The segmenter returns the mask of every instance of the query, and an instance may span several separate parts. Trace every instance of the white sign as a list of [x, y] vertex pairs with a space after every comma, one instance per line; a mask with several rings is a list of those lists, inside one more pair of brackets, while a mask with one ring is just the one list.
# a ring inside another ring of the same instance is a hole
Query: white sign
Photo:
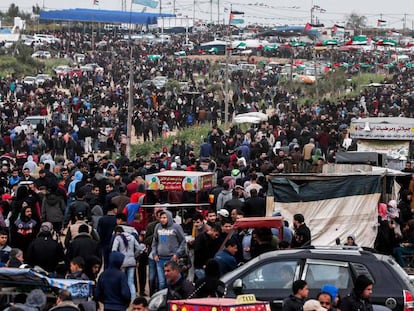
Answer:
[[394, 140], [414, 140], [414, 128], [408, 125], [388, 124], [379, 124], [371, 123], [367, 124], [361, 123], [351, 124], [350, 130], [350, 134], [351, 138], [356, 139], [371, 139]]

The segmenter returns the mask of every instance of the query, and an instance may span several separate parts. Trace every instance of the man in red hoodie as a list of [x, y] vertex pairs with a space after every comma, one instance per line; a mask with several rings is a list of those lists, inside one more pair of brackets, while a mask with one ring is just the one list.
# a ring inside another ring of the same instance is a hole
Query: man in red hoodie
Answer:
[[144, 185], [140, 184], [138, 187], [138, 192], [133, 193], [130, 197], [130, 203], [127, 204], [124, 209], [123, 212], [127, 217], [127, 222], [129, 223], [133, 221], [134, 221], [134, 215], [138, 212], [140, 207], [143, 203], [143, 198], [144, 200], [145, 194]]

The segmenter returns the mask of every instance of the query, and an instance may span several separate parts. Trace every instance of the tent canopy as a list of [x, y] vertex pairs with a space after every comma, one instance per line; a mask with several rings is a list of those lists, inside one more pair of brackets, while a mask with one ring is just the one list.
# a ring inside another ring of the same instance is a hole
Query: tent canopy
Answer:
[[145, 13], [125, 11], [102, 10], [94, 9], [89, 9], [77, 8], [75, 9], [71, 9], [47, 11], [41, 11], [40, 16], [40, 21], [67, 21], [90, 22], [115, 23], [136, 24], [157, 24], [157, 17], [174, 17], [176, 16], [173, 14]]

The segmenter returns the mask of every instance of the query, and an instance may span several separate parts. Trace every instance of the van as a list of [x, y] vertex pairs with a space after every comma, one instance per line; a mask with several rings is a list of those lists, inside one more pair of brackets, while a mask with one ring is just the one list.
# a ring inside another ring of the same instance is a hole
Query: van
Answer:
[[256, 70], [257, 69], [255, 64], [252, 64], [243, 63], [239, 64], [239, 66], [240, 70], [244, 71], [248, 71], [254, 73]]
[[31, 125], [33, 129], [37, 129], [36, 128], [38, 124], [42, 124], [46, 127], [47, 124], [49, 120], [49, 117], [47, 116], [43, 116], [40, 115], [36, 116], [30, 116], [26, 117], [22, 122], [21, 120], [21, 126], [23, 130], [25, 130], [27, 129], [29, 124]]

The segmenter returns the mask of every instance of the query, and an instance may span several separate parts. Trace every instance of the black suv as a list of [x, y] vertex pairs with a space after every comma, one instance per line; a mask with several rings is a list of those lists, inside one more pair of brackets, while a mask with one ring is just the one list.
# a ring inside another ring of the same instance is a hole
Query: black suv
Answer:
[[323, 248], [312, 247], [308, 249], [297, 249], [268, 252], [252, 260], [221, 278], [226, 285], [227, 289], [226, 297], [234, 297], [238, 294], [243, 293], [255, 294], [257, 299], [269, 301], [273, 310], [282, 310], [283, 299], [287, 297], [292, 293], [291, 286], [294, 280], [302, 279], [306, 281], [310, 290], [308, 298], [315, 298], [323, 285], [330, 284], [339, 288], [339, 293], [342, 298], [352, 291], [354, 282], [358, 275], [364, 274], [374, 281], [373, 293], [371, 299], [372, 303], [385, 306], [392, 310], [399, 311], [414, 311], [414, 285], [407, 274], [391, 257], [374, 253], [358, 248], [327, 247]]

